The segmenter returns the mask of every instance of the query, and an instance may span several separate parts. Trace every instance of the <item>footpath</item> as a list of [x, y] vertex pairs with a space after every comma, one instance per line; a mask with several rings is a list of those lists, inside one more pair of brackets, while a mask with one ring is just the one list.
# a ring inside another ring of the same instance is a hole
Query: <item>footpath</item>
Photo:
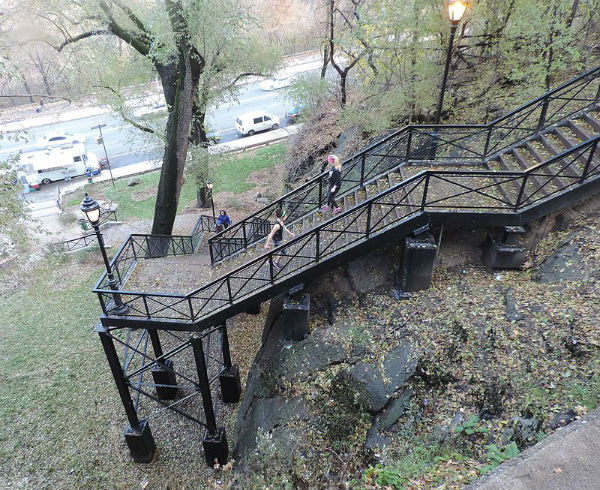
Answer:
[[465, 490], [600, 490], [600, 407], [584, 417], [559, 430], [510, 461], [500, 466], [494, 471], [465, 488]]

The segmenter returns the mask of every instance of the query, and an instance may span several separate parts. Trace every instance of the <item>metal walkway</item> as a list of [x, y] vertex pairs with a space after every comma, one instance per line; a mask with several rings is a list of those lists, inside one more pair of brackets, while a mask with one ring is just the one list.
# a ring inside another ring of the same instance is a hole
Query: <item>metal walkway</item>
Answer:
[[[148, 420], [160, 418], [167, 410], [181, 415], [205, 433], [203, 443], [207, 463], [212, 466], [216, 458], [223, 465], [228, 459], [227, 437], [218, 416], [219, 402], [237, 403], [241, 393], [239, 371], [231, 360], [226, 320], [320, 274], [389, 242], [396, 242], [425, 225], [507, 226], [520, 225], [600, 193], [600, 66], [547, 93], [487, 125], [460, 125], [408, 126], [392, 134], [343, 163], [343, 212], [333, 217], [320, 212], [326, 189], [326, 175], [320, 175], [209, 240], [212, 265], [195, 264], [212, 269], [212, 274], [194, 290], [186, 294], [140, 291], [127, 287], [138, 264], [161, 257], [188, 256], [197, 252], [205, 231], [214, 230], [214, 219], [201, 216], [191, 236], [130, 235], [111, 261], [118, 283], [118, 290], [111, 290], [105, 273], [94, 287], [103, 311], [96, 329], [99, 335], [130, 425], [124, 434], [134, 461], [150, 462], [156, 448]], [[288, 224], [299, 235], [278, 248], [264, 253], [263, 242], [279, 206], [288, 210]], [[282, 268], [275, 267], [276, 256], [281, 256]], [[202, 399], [201, 415], [194, 398]], [[180, 272], [190, 275], [190, 263]]]
[[[325, 216], [319, 210], [324, 201], [326, 186], [325, 175], [319, 176], [209, 240], [212, 258], [218, 265], [220, 276], [186, 294], [177, 294], [128, 290], [123, 286], [140, 258], [193, 253], [195, 248], [187, 237], [157, 237], [132, 235], [115, 256], [112, 262], [121, 286], [118, 294], [129, 308], [127, 315], [118, 315], [104, 275], [94, 289], [104, 310], [101, 319], [103, 326], [195, 331], [211, 327], [289, 288], [386, 242], [400, 239], [425, 223], [482, 226], [519, 225], [585, 198], [598, 191], [600, 158], [597, 150], [600, 125], [598, 102], [600, 91], [600, 66], [486, 125], [407, 126], [361, 152], [345, 163], [342, 200], [344, 212], [334, 217]], [[264, 253], [263, 242], [277, 207], [285, 207], [291, 216], [289, 224], [299, 236], [277, 249]], [[284, 247], [285, 252], [281, 271], [275, 265], [274, 256], [281, 255]]]

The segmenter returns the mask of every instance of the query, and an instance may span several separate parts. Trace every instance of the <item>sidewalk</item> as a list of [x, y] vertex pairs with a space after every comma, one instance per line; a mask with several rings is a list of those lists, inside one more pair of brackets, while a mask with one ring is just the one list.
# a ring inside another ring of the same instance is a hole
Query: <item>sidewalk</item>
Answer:
[[595, 410], [580, 420], [576, 421], [552, 434], [514, 459], [499, 467], [491, 473], [465, 488], [465, 490], [600, 490], [600, 408]]

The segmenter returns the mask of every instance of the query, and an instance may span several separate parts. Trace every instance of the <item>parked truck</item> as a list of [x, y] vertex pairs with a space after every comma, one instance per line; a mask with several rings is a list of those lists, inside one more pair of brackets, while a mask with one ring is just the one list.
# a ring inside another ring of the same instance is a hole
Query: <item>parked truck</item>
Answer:
[[74, 177], [82, 175], [95, 175], [101, 172], [98, 160], [95, 154], [91, 152], [86, 152], [85, 146], [81, 143], [71, 144], [73, 145], [52, 148], [48, 148], [44, 150], [25, 153], [21, 154], [21, 170], [20, 177], [24, 176], [27, 183], [30, 187], [35, 188], [41, 184], [48, 184], [53, 181], [64, 180], [69, 180]]

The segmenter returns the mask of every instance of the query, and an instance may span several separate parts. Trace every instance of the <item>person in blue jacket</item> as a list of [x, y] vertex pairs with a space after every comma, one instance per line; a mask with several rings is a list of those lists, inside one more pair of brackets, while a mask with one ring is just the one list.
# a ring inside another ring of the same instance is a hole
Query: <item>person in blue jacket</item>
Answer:
[[231, 220], [226, 211], [225, 210], [221, 210], [218, 217], [216, 221], [216, 231], [219, 232], [223, 230], [223, 229], [227, 229], [231, 224]]

